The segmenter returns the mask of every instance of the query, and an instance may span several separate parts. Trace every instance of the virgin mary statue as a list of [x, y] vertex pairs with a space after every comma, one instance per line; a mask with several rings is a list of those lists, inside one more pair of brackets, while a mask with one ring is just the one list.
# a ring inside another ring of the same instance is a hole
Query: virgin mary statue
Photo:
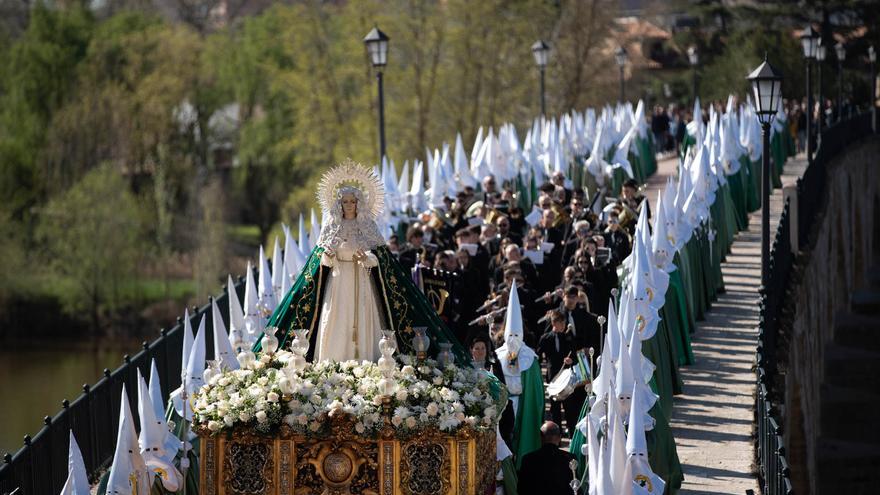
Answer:
[[387, 248], [376, 222], [384, 210], [384, 190], [381, 180], [372, 170], [348, 160], [325, 173], [318, 186], [317, 198], [323, 212], [324, 222], [318, 241], [292, 288], [284, 297], [269, 320], [266, 331], [274, 331], [281, 347], [289, 346], [291, 329], [308, 329], [310, 342], [308, 359], [316, 361], [376, 360], [379, 356], [378, 344], [384, 330], [395, 330], [400, 351], [412, 353], [413, 328], [426, 327], [431, 343], [430, 353], [437, 353], [439, 343], [452, 342], [456, 361], [462, 364], [470, 363], [469, 355], [438, 316], [428, 301], [413, 283], [405, 270]]

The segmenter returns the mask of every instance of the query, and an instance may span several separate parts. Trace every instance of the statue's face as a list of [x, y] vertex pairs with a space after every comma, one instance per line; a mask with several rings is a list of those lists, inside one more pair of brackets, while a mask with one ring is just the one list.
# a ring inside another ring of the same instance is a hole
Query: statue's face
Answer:
[[354, 195], [350, 194], [344, 194], [341, 200], [343, 215], [344, 219], [351, 219], [356, 218], [357, 214], [357, 199]]

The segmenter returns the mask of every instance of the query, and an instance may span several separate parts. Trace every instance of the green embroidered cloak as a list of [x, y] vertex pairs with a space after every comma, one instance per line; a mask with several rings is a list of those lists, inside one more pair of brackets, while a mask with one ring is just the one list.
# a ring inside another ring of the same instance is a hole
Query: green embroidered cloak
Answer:
[[[377, 267], [370, 269], [370, 273], [383, 319], [383, 327], [395, 330], [400, 354], [415, 354], [412, 347], [413, 327], [427, 326], [430, 344], [429, 355], [436, 355], [440, 343], [453, 343], [452, 350], [457, 364], [470, 367], [471, 359], [469, 353], [440, 318], [422, 292], [415, 285], [406, 271], [385, 245], [371, 249], [380, 262]], [[306, 359], [311, 360], [314, 352], [324, 292], [331, 269], [320, 264], [323, 247], [316, 247], [306, 261], [306, 265], [290, 290], [275, 309], [268, 322], [267, 327], [275, 327], [280, 347], [289, 347], [292, 329], [310, 328], [310, 349]], [[260, 350], [259, 339], [253, 348], [255, 352]]]

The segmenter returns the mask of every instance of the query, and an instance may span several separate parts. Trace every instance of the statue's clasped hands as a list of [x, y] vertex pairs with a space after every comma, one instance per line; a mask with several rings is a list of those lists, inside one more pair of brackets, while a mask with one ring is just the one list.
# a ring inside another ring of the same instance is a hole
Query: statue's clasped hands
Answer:
[[376, 266], [378, 263], [378, 261], [374, 255], [369, 251], [366, 251], [362, 249], [358, 249], [353, 256], [353, 260], [359, 264], [366, 269], [369, 269]]

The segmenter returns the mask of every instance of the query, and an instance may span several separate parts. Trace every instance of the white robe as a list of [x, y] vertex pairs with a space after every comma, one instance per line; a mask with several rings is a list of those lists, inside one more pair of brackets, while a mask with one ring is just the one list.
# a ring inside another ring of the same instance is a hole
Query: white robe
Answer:
[[369, 269], [378, 265], [378, 260], [374, 254], [368, 251], [366, 258], [360, 263], [353, 261], [353, 256], [356, 250], [351, 243], [345, 241], [336, 249], [334, 258], [323, 255], [320, 263], [331, 268], [331, 275], [324, 293], [315, 353], [315, 361], [332, 360], [336, 361], [355, 360], [363, 360], [376, 361], [380, 355], [378, 344], [381, 337], [382, 324], [379, 311], [382, 299], [375, 291]]

